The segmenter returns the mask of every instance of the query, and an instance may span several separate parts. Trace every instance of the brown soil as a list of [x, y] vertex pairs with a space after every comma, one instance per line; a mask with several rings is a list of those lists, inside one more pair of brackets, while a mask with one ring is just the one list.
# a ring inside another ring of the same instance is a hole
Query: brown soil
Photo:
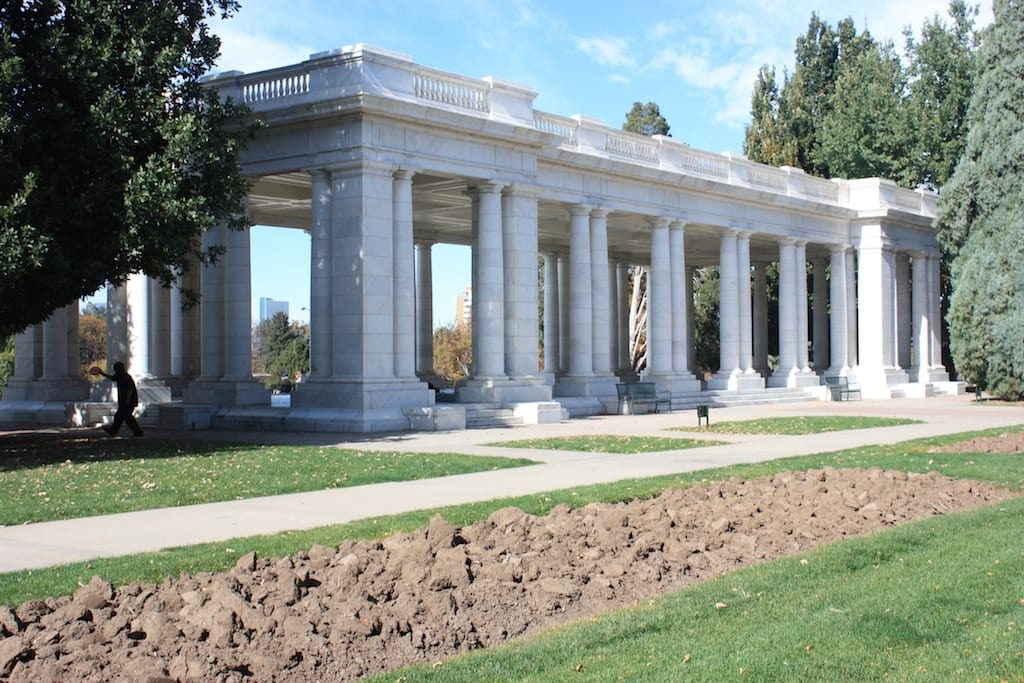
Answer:
[[1012, 496], [1011, 492], [935, 474], [918, 475], [878, 470], [826, 469], [665, 492], [655, 499], [624, 504], [591, 504], [573, 511], [563, 506], [540, 518], [510, 507], [495, 512], [485, 521], [457, 530], [437, 516], [427, 529], [377, 542], [347, 542], [338, 548], [314, 547], [308, 552], [275, 561], [244, 556], [231, 572], [169, 579], [159, 586], [138, 584], [118, 589], [97, 577], [70, 597], [24, 603], [15, 610], [0, 606], [0, 677], [16, 681], [266, 681], [344, 680], [492, 646], [559, 623], [615, 608], [750, 564], [797, 553], [829, 541], [872, 532], [912, 519], [966, 509]]
[[997, 436], [981, 437], [970, 439], [939, 448], [931, 449], [936, 452], [971, 453], [1024, 453], [1024, 431], [1006, 432]]

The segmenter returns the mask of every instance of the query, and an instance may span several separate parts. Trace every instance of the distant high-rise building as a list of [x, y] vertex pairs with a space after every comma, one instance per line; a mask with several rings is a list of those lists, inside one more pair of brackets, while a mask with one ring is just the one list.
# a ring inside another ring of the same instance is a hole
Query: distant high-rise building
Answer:
[[456, 299], [456, 308], [455, 321], [456, 325], [469, 325], [472, 321], [472, 286], [467, 286], [463, 291], [457, 294]]
[[271, 298], [265, 297], [259, 298], [259, 321], [262, 322], [272, 317], [279, 312], [283, 313], [287, 316], [289, 313], [289, 303], [286, 301], [277, 301]]

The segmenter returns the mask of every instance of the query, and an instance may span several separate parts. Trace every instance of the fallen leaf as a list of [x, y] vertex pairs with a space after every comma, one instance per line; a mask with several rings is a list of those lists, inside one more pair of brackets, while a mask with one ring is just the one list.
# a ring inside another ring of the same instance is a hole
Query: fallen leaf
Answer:
[[722, 609], [727, 607], [727, 604], [723, 602], [716, 602], [715, 604], [715, 608], [718, 609]]
[[806, 566], [809, 565], [809, 561], [806, 559], [802, 559], [801, 558], [800, 563], [802, 566]]
[[684, 664], [689, 663], [691, 659], [691, 655], [689, 654], [685, 654], [682, 660]]
[[812, 651], [814, 649], [814, 645], [813, 644], [809, 644], [804, 647], [805, 651], [808, 652]]
[[578, 663], [574, 666], [574, 671], [577, 673], [581, 673], [583, 670], [583, 665]]

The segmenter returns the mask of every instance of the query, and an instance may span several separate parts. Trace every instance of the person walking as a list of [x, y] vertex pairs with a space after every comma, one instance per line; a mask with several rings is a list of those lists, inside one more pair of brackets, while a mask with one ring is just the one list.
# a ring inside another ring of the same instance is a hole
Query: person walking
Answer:
[[105, 373], [98, 366], [91, 367], [89, 373], [95, 375], [100, 375], [116, 383], [118, 407], [110, 426], [103, 426], [104, 430], [111, 436], [116, 436], [122, 424], [127, 424], [135, 437], [143, 437], [143, 432], [132, 412], [138, 404], [138, 392], [134, 380], [127, 372], [123, 362], [115, 362], [113, 375]]

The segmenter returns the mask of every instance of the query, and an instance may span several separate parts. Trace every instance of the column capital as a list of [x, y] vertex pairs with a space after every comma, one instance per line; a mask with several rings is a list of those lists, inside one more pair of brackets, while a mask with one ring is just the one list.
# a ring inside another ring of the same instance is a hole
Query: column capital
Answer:
[[399, 180], [409, 180], [411, 181], [416, 172], [408, 168], [397, 168], [393, 173], [394, 179]]
[[612, 212], [611, 210], [603, 207], [597, 207], [590, 210], [592, 211], [590, 213], [591, 218], [607, 218]]
[[828, 244], [827, 247], [830, 252], [834, 254], [840, 254], [844, 253], [851, 248], [851, 245], [842, 243], [838, 244]]
[[303, 169], [313, 178], [324, 178], [329, 179], [331, 174], [330, 170], [326, 168], [322, 167], [314, 167], [316, 168]]
[[570, 205], [568, 209], [570, 216], [588, 216], [589, 218], [590, 212], [594, 209], [591, 206], [582, 204], [577, 204], [573, 205]]
[[753, 233], [752, 231], [743, 229], [736, 232], [736, 235], [739, 240], [749, 240]]
[[513, 182], [504, 186], [503, 191], [503, 195], [508, 196], [514, 196], [528, 198], [534, 198], [538, 197], [540, 193], [539, 188], [519, 182]]
[[778, 242], [780, 246], [791, 247], [796, 245], [797, 241], [794, 238], [784, 237], [780, 239], [779, 238]]
[[808, 241], [804, 240], [795, 240], [794, 242], [796, 247], [799, 249], [806, 249], [806, 247], [808, 243]]
[[650, 216], [645, 219], [652, 228], [667, 228], [670, 222], [670, 219], [666, 217], [650, 217]]
[[422, 248], [430, 248], [437, 243], [437, 239], [420, 238], [416, 238], [414, 241], [415, 246]]
[[672, 219], [669, 226], [671, 230], [676, 231], [684, 231], [689, 222], [686, 218], [677, 218], [676, 219]]
[[478, 182], [474, 182], [468, 185], [465, 193], [471, 196], [483, 194], [495, 194], [500, 192], [505, 185], [506, 184], [496, 181], [480, 181]]

